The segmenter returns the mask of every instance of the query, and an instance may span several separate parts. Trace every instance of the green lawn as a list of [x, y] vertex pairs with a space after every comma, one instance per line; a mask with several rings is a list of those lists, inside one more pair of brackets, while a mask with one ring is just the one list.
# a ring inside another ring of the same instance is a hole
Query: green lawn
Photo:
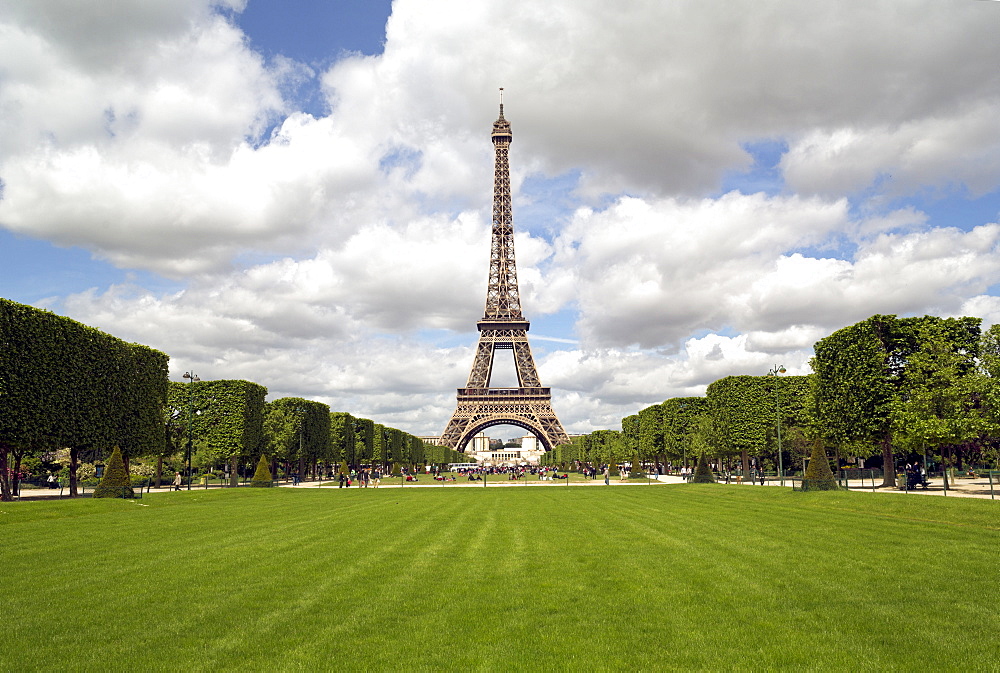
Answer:
[[651, 487], [428, 489], [236, 489], [153, 494], [138, 502], [98, 500], [0, 503], [3, 620], [0, 624], [0, 670], [287, 669], [775, 669], [944, 669], [997, 670], [1000, 666], [1000, 502], [858, 493], [794, 493], [780, 488], [744, 488], [713, 485], [659, 485]]

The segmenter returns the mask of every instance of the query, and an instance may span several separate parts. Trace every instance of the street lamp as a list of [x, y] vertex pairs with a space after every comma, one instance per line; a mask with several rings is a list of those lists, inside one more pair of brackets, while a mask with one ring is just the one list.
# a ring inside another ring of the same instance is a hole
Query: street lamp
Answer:
[[[192, 407], [192, 397], [190, 388], [189, 387], [188, 400], [188, 430], [187, 453], [187, 472], [188, 482], [187, 489], [191, 491], [191, 467], [193, 439], [192, 438], [192, 426], [193, 422]], [[190, 384], [201, 380], [197, 375], [192, 372], [184, 372], [183, 378], [188, 379]]]
[[778, 450], [778, 468], [780, 484], [783, 486], [783, 473], [782, 454], [780, 424], [780, 401], [778, 387], [778, 381], [777, 376], [786, 372], [785, 366], [776, 364], [767, 374], [775, 378], [774, 384], [776, 405], [777, 438]]
[[305, 415], [306, 410], [302, 407], [297, 407], [296, 410], [298, 422], [299, 439], [298, 458], [297, 483], [301, 483], [303, 480], [304, 465], [303, 444], [303, 434]]
[[[683, 456], [682, 461], [682, 467], [685, 468], [687, 467], [686, 454], [686, 450], [687, 442], [685, 441], [682, 446], [682, 452]], [[686, 409], [687, 405], [686, 403], [682, 403], [678, 405], [678, 411]]]

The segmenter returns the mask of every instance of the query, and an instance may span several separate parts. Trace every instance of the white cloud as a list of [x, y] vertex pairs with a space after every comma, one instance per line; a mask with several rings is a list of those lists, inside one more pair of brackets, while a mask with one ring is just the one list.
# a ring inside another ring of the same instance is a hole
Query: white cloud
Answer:
[[686, 201], [670, 199], [655, 201], [625, 198], [603, 211], [580, 210], [556, 242], [557, 254], [553, 276], [572, 275], [582, 311], [580, 332], [596, 344], [658, 346], [674, 343], [698, 328], [723, 329], [731, 321], [744, 322], [746, 310], [739, 310], [740, 298], [754, 281], [771, 271], [784, 250], [819, 244], [847, 224], [846, 202], [730, 193], [720, 198]]
[[[688, 0], [632, 2], [625, 8], [591, 0], [547, 2], [395, 0], [382, 56], [346, 55], [321, 74], [283, 58], [267, 64], [218, 8], [242, 9], [241, 0], [128, 0], [110, 5], [92, 0], [17, 0], [0, 6], [0, 226], [20, 234], [84, 248], [117, 265], [182, 279], [185, 290], [166, 295], [127, 285], [76, 292], [55, 303], [75, 318], [170, 352], [178, 371], [195, 368], [201, 376], [256, 379], [277, 394], [300, 394], [422, 434], [440, 432], [468, 371], [485, 289], [496, 87], [505, 86], [514, 135], [511, 176], [515, 192], [527, 177], [581, 176], [575, 195], [541, 236], [517, 235], [519, 278], [527, 316], [577, 313], [576, 334], [546, 334], [569, 348], [539, 353], [541, 379], [555, 389], [553, 405], [571, 432], [615, 425], [621, 417], [672, 395], [697, 394], [721, 375], [765, 372], [777, 361], [802, 374], [816, 338], [876, 312], [1000, 315], [995, 296], [1000, 227], [972, 220], [941, 228], [904, 197], [956, 191], [988, 195], [1000, 185], [1000, 43], [995, 38], [995, 8], [985, 3], [805, 3], [787, 0], [722, 5]], [[763, 139], [787, 142], [777, 194], [717, 193], [726, 176], [751, 167], [743, 145]], [[281, 96], [315, 75], [329, 103], [330, 115], [314, 118]]]
[[863, 190], [870, 185], [877, 184], [878, 192], [887, 196], [907, 195], [929, 187], [942, 192], [964, 186], [974, 196], [992, 191], [1000, 180], [1000, 120], [997, 116], [1000, 94], [995, 93], [943, 117], [929, 116], [902, 123], [866, 127], [843, 127], [830, 131], [822, 128], [813, 130], [794, 141], [780, 163], [788, 186], [796, 191], [825, 194], [840, 194]]

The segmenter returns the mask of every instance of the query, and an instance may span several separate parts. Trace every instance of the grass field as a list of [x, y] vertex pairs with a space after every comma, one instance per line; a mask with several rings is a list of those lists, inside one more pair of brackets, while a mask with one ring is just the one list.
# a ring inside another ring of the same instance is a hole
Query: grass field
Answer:
[[793, 493], [785, 489], [679, 485], [646, 487], [431, 489], [241, 489], [154, 494], [137, 503], [115, 500], [1, 503], [3, 620], [0, 624], [0, 670], [250, 669], [257, 670], [324, 669], [799, 669], [1000, 669], [1000, 505], [987, 501], [846, 493]]

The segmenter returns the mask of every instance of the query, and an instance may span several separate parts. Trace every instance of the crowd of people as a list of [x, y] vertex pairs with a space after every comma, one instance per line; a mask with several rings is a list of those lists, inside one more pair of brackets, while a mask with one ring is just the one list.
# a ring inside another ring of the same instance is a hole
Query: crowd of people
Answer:
[[538, 480], [568, 479], [568, 473], [561, 474], [554, 467], [522, 465], [520, 466], [479, 466], [474, 468], [458, 469], [459, 475], [469, 481], [482, 481], [484, 477], [494, 475], [512, 481], [519, 481], [531, 476], [537, 476]]
[[[479, 481], [492, 477], [491, 481], [503, 480], [518, 481], [534, 476], [540, 481], [563, 480], [570, 479], [567, 471], [547, 466], [519, 465], [480, 466], [458, 469], [455, 474], [443, 473], [440, 466], [430, 467], [425, 475], [438, 482], [453, 482], [458, 480]], [[594, 480], [601, 477], [609, 484], [613, 474], [620, 481], [625, 482], [632, 476], [633, 468], [630, 463], [597, 465], [576, 461], [572, 467], [586, 479]], [[342, 472], [335, 477], [339, 482], [340, 487], [378, 487], [384, 475], [378, 466], [353, 468], [346, 474]], [[637, 468], [639, 472], [656, 479], [662, 474], [680, 475], [686, 482], [693, 476], [694, 467], [655, 462]], [[418, 474], [403, 467], [398, 475], [387, 475], [396, 478], [402, 477], [406, 482], [419, 482]], [[757, 480], [758, 470], [753, 470], [752, 479]], [[764, 472], [759, 472], [761, 479]]]
[[360, 468], [356, 470], [352, 470], [347, 474], [342, 472], [338, 473], [339, 488], [350, 487], [354, 485], [360, 488], [378, 488], [381, 482], [383, 475], [381, 471], [378, 467], [372, 467], [368, 468]]

